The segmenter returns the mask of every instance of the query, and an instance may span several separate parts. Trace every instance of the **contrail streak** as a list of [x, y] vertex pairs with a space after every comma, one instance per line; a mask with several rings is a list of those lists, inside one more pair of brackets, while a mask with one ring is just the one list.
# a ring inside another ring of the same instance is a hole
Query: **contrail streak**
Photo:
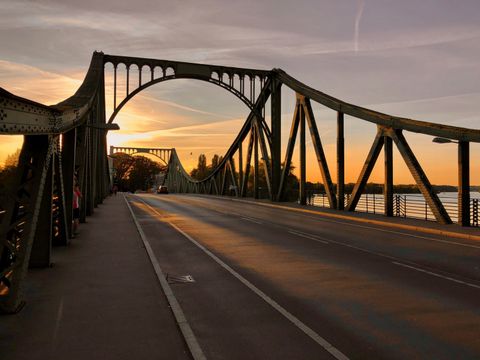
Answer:
[[356, 16], [355, 20], [355, 24], [354, 43], [354, 48], [355, 52], [358, 52], [359, 48], [359, 27], [364, 8], [365, 4], [365, 0], [359, 0], [358, 3], [358, 7]]

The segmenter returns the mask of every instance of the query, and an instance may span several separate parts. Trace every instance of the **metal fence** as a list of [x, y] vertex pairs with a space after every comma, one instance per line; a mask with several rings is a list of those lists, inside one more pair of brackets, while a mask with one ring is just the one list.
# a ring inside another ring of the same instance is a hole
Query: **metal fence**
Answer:
[[[394, 216], [409, 218], [420, 219], [430, 221], [435, 221], [435, 218], [428, 205], [422, 195], [418, 194], [394, 194], [393, 203]], [[355, 211], [377, 214], [384, 214], [384, 198], [383, 194], [362, 194]], [[458, 223], [458, 202], [456, 198], [452, 197], [441, 197], [440, 199], [453, 221]], [[329, 207], [329, 203], [328, 198], [325, 193], [316, 193], [308, 195], [308, 204], [321, 207]], [[479, 227], [478, 215], [479, 203], [479, 198], [474, 198], [470, 200], [470, 226]], [[350, 194], [346, 194], [345, 199], [345, 205], [349, 202]]]

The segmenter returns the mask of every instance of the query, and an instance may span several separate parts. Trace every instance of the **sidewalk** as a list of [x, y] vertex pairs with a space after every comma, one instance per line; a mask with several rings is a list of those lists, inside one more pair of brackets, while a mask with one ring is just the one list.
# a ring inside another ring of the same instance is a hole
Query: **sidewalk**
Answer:
[[0, 359], [43, 359], [136, 359], [189, 359], [190, 355], [159, 284], [131, 216], [122, 195], [106, 199], [87, 220], [88, 224], [81, 224], [79, 236], [67, 247], [54, 249], [54, 268], [32, 269], [28, 273], [25, 297], [27, 304], [19, 314], [0, 317]]

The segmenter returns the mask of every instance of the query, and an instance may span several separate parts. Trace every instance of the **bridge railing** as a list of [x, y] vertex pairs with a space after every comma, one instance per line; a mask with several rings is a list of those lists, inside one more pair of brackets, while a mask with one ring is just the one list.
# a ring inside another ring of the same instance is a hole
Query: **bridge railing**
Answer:
[[[435, 221], [436, 219], [424, 198], [419, 194], [394, 194], [394, 200], [393, 204], [394, 210], [393, 215], [397, 217], [419, 219], [429, 221]], [[385, 215], [384, 201], [385, 201], [383, 194], [366, 193], [361, 196], [357, 206], [356, 211], [376, 214]], [[451, 217], [452, 221], [459, 222], [458, 209], [458, 204], [457, 199], [451, 196], [440, 196], [440, 200]], [[325, 193], [311, 193], [309, 197], [308, 205], [323, 207], [329, 207], [328, 198]], [[478, 208], [479, 198], [474, 198], [470, 200], [470, 210], [471, 216], [469, 226], [479, 227], [478, 214]], [[346, 199], [345, 204], [347, 204], [351, 194], [346, 194]]]

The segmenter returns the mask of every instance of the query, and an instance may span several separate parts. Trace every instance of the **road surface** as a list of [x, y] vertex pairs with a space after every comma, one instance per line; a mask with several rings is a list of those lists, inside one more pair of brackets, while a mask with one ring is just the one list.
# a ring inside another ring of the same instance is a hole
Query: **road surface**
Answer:
[[[204, 355], [209, 359], [406, 359], [420, 358], [441, 359], [480, 359], [480, 242], [455, 239], [378, 227], [342, 220], [334, 220], [314, 215], [215, 198], [189, 195], [141, 194], [126, 197], [164, 275], [168, 274], [170, 286]], [[195, 282], [183, 282], [185, 275], [190, 275]]]

